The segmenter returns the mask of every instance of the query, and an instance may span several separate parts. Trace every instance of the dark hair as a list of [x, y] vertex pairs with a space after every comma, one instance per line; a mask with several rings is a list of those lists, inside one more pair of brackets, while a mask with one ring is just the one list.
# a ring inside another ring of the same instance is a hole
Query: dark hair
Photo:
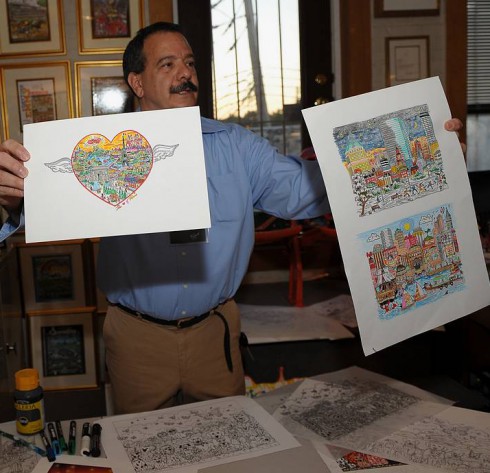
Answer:
[[157, 22], [139, 30], [133, 39], [128, 44], [123, 55], [123, 68], [124, 78], [129, 87], [128, 78], [129, 74], [133, 72], [138, 74], [144, 71], [146, 64], [146, 59], [143, 52], [144, 42], [149, 36], [158, 32], [177, 32], [183, 34], [180, 25], [168, 22]]

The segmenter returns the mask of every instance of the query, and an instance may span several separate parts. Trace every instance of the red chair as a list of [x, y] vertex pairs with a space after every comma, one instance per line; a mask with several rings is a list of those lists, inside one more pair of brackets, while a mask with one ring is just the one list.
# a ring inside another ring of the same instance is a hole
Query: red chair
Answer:
[[283, 242], [285, 244], [289, 254], [289, 272], [288, 299], [291, 304], [297, 307], [303, 307], [303, 282], [302, 277], [303, 270], [301, 257], [300, 240], [303, 227], [294, 220], [288, 222], [288, 226], [281, 228], [270, 228], [278, 219], [272, 215], [255, 227], [255, 245], [260, 246], [264, 246], [268, 244], [279, 243]]

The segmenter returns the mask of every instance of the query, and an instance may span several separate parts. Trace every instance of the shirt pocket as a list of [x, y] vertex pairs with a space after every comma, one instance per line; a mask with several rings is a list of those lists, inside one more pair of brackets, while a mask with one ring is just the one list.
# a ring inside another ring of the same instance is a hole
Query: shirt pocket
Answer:
[[231, 222], [242, 221], [245, 216], [247, 207], [251, 205], [250, 193], [244, 183], [234, 174], [230, 173], [225, 175], [208, 176], [208, 190], [211, 218], [211, 222]]

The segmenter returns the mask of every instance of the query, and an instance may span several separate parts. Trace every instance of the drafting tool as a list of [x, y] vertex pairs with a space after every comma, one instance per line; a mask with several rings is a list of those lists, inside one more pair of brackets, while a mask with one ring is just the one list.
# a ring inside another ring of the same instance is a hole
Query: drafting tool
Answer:
[[59, 420], [55, 422], [55, 423], [57, 434], [61, 451], [67, 451], [68, 447], [65, 440], [62, 425], [60, 421]]
[[89, 456], [90, 454], [90, 445], [91, 441], [90, 428], [90, 424], [91, 423], [87, 422], [83, 424], [82, 429], [81, 445], [80, 450], [80, 455], [85, 456]]
[[69, 434], [68, 451], [70, 455], [74, 455], [76, 451], [76, 434], [77, 426], [76, 421], [72, 420], [70, 423]]
[[51, 422], [50, 421], [47, 425], [49, 435], [51, 443], [52, 446], [55, 453], [55, 455], [59, 455], [62, 453], [57, 433], [55, 427], [55, 425]]
[[101, 442], [101, 432], [102, 428], [100, 424], [96, 423], [94, 423], [92, 427], [91, 442], [90, 454], [94, 457], [99, 457], [101, 452], [100, 450]]
[[55, 461], [56, 457], [54, 450], [45, 434], [44, 430], [43, 430], [39, 432], [39, 434], [42, 440], [44, 446], [46, 450], [46, 455], [49, 461], [51, 462]]

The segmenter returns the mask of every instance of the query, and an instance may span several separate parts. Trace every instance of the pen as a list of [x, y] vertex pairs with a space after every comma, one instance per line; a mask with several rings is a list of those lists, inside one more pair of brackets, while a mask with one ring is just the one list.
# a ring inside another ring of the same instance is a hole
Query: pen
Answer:
[[101, 443], [100, 439], [101, 435], [101, 431], [102, 429], [100, 424], [96, 423], [94, 423], [92, 427], [91, 444], [91, 448], [90, 450], [91, 456], [95, 457], [99, 457], [101, 452], [100, 449]]
[[56, 457], [56, 456], [52, 447], [50, 443], [45, 434], [44, 430], [43, 430], [39, 432], [44, 446], [46, 450], [46, 454], [49, 461], [51, 462], [55, 461]]
[[61, 454], [61, 449], [58, 438], [56, 430], [54, 424], [50, 421], [47, 425], [49, 435], [51, 442], [55, 455], [57, 455]]
[[68, 451], [70, 455], [74, 455], [76, 450], [76, 434], [77, 426], [76, 421], [71, 421], [70, 424], [69, 430], [69, 434]]
[[67, 445], [65, 440], [61, 422], [59, 420], [55, 422], [57, 434], [61, 451], [67, 451]]
[[0, 436], [2, 436], [11, 440], [18, 444], [26, 447], [29, 448], [38, 454], [42, 456], [46, 456], [46, 451], [35, 445], [25, 440], [14, 435], [0, 430]]
[[89, 456], [90, 454], [90, 444], [91, 440], [90, 433], [90, 424], [91, 423], [87, 422], [83, 424], [82, 429], [81, 445], [80, 450], [80, 455], [85, 456]]

